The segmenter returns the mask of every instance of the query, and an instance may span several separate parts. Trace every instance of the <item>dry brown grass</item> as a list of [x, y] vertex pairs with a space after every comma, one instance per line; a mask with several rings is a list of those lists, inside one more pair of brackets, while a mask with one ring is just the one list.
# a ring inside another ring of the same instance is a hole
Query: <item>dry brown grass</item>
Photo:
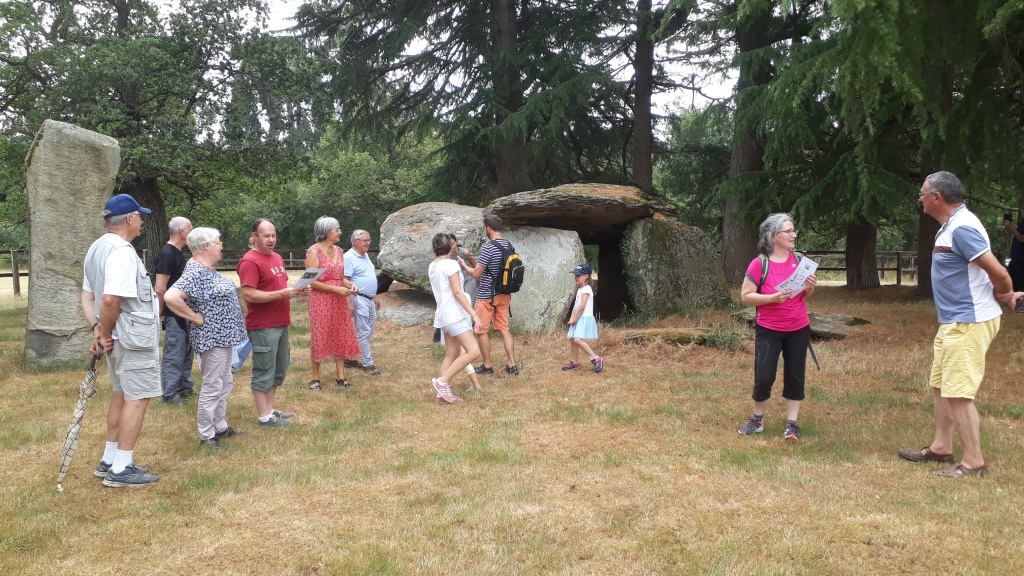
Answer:
[[[80, 449], [61, 495], [53, 491], [60, 445], [83, 371], [33, 373], [21, 363], [25, 307], [0, 308], [0, 385], [5, 399], [0, 417], [0, 449], [4, 453], [0, 573], [16, 574], [736, 574], [1021, 573], [1024, 569], [1021, 423], [1024, 418], [1020, 381], [1024, 316], [1008, 316], [989, 356], [988, 373], [979, 402], [983, 417], [983, 443], [993, 471], [989, 478], [962, 482], [934, 478], [929, 467], [897, 461], [896, 447], [924, 445], [931, 434], [930, 405], [924, 387], [935, 323], [934, 306], [892, 286], [859, 294], [824, 286], [811, 302], [814, 310], [853, 314], [873, 321], [846, 341], [815, 346], [824, 370], [809, 372], [809, 398], [801, 414], [806, 438], [797, 445], [782, 441], [781, 399], [774, 400], [762, 436], [747, 439], [735, 433], [750, 409], [751, 359], [749, 342], [734, 351], [700, 347], [619, 345], [620, 330], [603, 327], [601, 345], [608, 366], [602, 374], [562, 372], [568, 346], [560, 335], [517, 337], [520, 378], [482, 378], [485, 393], [454, 406], [435, 407], [428, 380], [442, 359], [428, 328], [407, 329], [383, 322], [374, 340], [375, 356], [385, 374], [377, 379], [350, 370], [356, 389], [309, 393], [308, 326], [303, 303], [294, 304], [293, 366], [278, 405], [299, 414], [290, 430], [256, 430], [246, 368], [240, 373], [228, 407], [232, 425], [251, 430], [215, 456], [198, 450], [194, 406], [152, 405], [136, 457], [163, 477], [159, 485], [137, 490], [106, 490], [90, 473], [101, 450], [108, 385], [90, 403]], [[672, 317], [658, 322], [663, 326], [705, 326], [729, 321], [726, 312], [699, 318]]]

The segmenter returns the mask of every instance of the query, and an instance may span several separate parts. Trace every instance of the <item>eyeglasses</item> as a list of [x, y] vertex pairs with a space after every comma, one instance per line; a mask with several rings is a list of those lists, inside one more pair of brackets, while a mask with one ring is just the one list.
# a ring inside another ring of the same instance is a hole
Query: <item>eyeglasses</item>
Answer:
[[919, 193], [919, 199], [923, 199], [926, 196], [933, 194], [937, 194], [937, 192], [933, 192], [932, 191], [928, 192], [923, 192]]
[[791, 229], [787, 230], [782, 230], [777, 233], [782, 234], [788, 234], [792, 236], [797, 236], [798, 234], [798, 230], [796, 229]]

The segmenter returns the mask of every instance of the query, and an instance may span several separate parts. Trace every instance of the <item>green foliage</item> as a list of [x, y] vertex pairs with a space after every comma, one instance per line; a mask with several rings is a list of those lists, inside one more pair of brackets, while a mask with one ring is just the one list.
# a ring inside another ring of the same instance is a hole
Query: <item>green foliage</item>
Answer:
[[[11, 97], [0, 98], [0, 130], [7, 139], [31, 138], [46, 117], [67, 122], [117, 138], [123, 155], [115, 191], [132, 193], [160, 219], [166, 218], [165, 203], [176, 213], [190, 214], [217, 194], [260, 194], [283, 183], [284, 176], [301, 166], [321, 113], [310, 89], [312, 70], [303, 65], [305, 53], [294, 39], [273, 38], [259, 29], [267, 9], [264, 0], [184, 0], [175, 7], [158, 9], [157, 3], [134, 0], [121, 3], [37, 3], [4, 5], [5, 24], [0, 29], [0, 82]], [[6, 205], [18, 198], [9, 191], [23, 188], [23, 171], [0, 171], [0, 185]], [[148, 226], [150, 244], [166, 235], [163, 225]], [[17, 218], [16, 202], [1, 216], [9, 221]]]
[[658, 155], [655, 167], [655, 187], [659, 195], [673, 203], [679, 211], [679, 219], [706, 232], [714, 245], [719, 243], [721, 214], [715, 189], [728, 178], [732, 121], [729, 109], [723, 105], [714, 105], [699, 109], [689, 109], [681, 111], [671, 119], [669, 139], [663, 152]]

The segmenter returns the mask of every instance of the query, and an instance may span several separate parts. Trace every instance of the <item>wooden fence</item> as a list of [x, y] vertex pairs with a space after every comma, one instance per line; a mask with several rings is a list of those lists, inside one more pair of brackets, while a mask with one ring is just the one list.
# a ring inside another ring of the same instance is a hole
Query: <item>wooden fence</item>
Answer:
[[[28, 267], [28, 250], [20, 249], [2, 249], [0, 253], [0, 261], [4, 260], [9, 258], [11, 271], [0, 271], [0, 278], [12, 278], [13, 292], [15, 296], [21, 295], [21, 278], [29, 276]], [[300, 270], [305, 269], [305, 248], [301, 249], [283, 249], [275, 250], [282, 256], [287, 270]], [[221, 261], [214, 267], [219, 271], [234, 271], [239, 260], [249, 250], [245, 249], [224, 249]], [[147, 249], [137, 249], [138, 254], [149, 270], [154, 266]], [[379, 250], [371, 248], [368, 252], [372, 261], [376, 264], [376, 258]], [[348, 249], [339, 246], [343, 251]]]

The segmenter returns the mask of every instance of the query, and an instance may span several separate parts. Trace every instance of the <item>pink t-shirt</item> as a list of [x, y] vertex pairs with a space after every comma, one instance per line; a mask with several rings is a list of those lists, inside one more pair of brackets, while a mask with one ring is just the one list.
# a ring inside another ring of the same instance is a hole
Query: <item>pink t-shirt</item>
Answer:
[[[756, 310], [756, 324], [765, 328], [777, 331], [792, 332], [803, 328], [810, 324], [804, 299], [805, 291], [781, 303], [776, 303], [758, 306]], [[777, 263], [769, 260], [767, 280], [761, 288], [760, 293], [768, 295], [778, 293], [775, 287], [790, 277], [798, 265], [795, 255], [790, 253], [788, 259], [785, 263]], [[755, 258], [750, 264], [745, 275], [756, 285], [760, 283], [761, 271], [761, 262], [759, 258]]]

